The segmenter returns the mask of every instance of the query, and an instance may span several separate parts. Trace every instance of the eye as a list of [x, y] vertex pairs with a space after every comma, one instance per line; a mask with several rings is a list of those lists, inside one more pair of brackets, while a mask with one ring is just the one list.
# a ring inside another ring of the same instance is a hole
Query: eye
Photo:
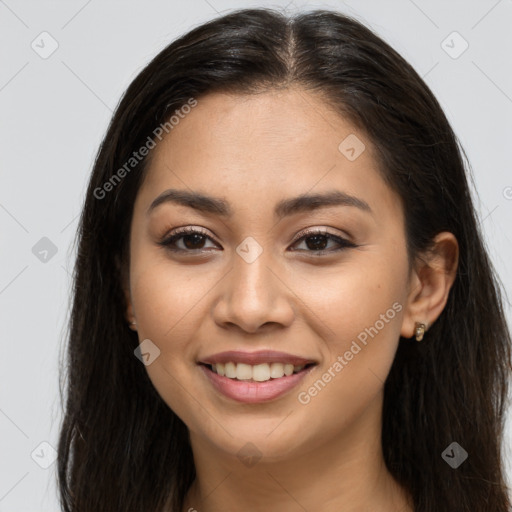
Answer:
[[[291, 249], [294, 251], [298, 250], [312, 253], [318, 255], [340, 251], [349, 248], [357, 247], [357, 245], [342, 237], [333, 234], [325, 230], [313, 229], [302, 233], [294, 240], [294, 246], [299, 242], [306, 245], [306, 249]], [[212, 239], [206, 232], [196, 228], [188, 227], [178, 229], [162, 240], [158, 244], [173, 252], [205, 252], [205, 242]], [[329, 242], [333, 242], [339, 247], [332, 249], [328, 249]]]
[[[163, 246], [169, 250], [175, 252], [185, 252], [200, 251], [204, 249], [204, 244], [206, 239], [211, 239], [205, 232], [196, 228], [188, 227], [184, 228], [180, 228], [167, 237], [160, 241], [159, 245]], [[178, 247], [180, 241], [184, 245]]]
[[[317, 255], [322, 255], [327, 253], [331, 253], [350, 248], [358, 247], [355, 244], [344, 238], [333, 234], [324, 229], [322, 230], [316, 229], [312, 229], [301, 233], [295, 243], [297, 242], [301, 242], [307, 247], [306, 252], [311, 252]], [[338, 245], [338, 248], [332, 249], [326, 249], [330, 241]]]

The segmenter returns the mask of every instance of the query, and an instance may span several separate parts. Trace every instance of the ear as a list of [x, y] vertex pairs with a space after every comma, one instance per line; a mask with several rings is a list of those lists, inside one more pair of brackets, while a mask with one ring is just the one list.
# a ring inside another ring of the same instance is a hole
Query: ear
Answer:
[[117, 254], [115, 258], [115, 263], [117, 270], [123, 293], [125, 300], [124, 309], [125, 307], [125, 318], [130, 329], [136, 331], [137, 329], [136, 324], [133, 324], [136, 320], [133, 308], [129, 284], [129, 279], [128, 272], [125, 266], [120, 260]]
[[426, 330], [439, 317], [447, 302], [450, 290], [455, 279], [458, 265], [459, 249], [457, 240], [451, 232], [441, 232], [434, 239], [432, 248], [419, 255], [412, 270], [409, 282], [409, 291], [401, 328], [401, 337], [410, 338], [415, 335], [415, 322], [426, 324]]

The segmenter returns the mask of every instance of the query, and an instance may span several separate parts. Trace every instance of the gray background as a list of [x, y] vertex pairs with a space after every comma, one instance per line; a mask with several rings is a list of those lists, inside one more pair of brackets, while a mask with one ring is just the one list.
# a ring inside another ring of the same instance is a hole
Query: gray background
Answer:
[[[291, 13], [302, 8], [326, 7], [349, 13], [366, 23], [403, 55], [426, 81], [442, 105], [472, 164], [477, 193], [477, 205], [492, 259], [507, 291], [511, 289], [512, 246], [510, 222], [512, 207], [511, 145], [512, 81], [511, 63], [512, 37], [512, 0], [434, 2], [421, 0], [321, 2], [246, 2], [221, 0], [155, 1], [30, 1], [0, 0], [0, 109], [1, 178], [0, 199], [1, 258], [0, 271], [1, 354], [0, 365], [0, 511], [58, 511], [52, 446], [56, 447], [61, 411], [58, 390], [58, 360], [64, 340], [74, 256], [72, 242], [94, 156], [120, 96], [142, 67], [169, 42], [196, 25], [233, 9], [252, 6], [286, 7]], [[508, 422], [506, 445], [511, 446], [512, 428]], [[512, 475], [510, 447], [506, 470]], [[507, 302], [507, 315], [510, 323], [511, 311]], [[50, 55], [52, 45], [59, 47]]]

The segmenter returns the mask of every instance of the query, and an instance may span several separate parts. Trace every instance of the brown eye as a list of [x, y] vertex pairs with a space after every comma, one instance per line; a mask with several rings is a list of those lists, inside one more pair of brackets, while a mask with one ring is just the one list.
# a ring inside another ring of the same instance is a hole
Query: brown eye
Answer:
[[[326, 231], [318, 230], [313, 230], [306, 233], [293, 244], [296, 245], [300, 242], [306, 245], [306, 249], [292, 249], [293, 251], [297, 250], [315, 255], [329, 254], [349, 248], [357, 247], [355, 244], [343, 238]], [[158, 243], [171, 251], [185, 253], [203, 252], [209, 249], [204, 245], [208, 240], [213, 241], [206, 233], [196, 228], [187, 227], [179, 229]], [[334, 243], [334, 248], [328, 246], [330, 243]]]
[[[200, 251], [204, 249], [204, 245], [207, 240], [211, 240], [211, 238], [202, 231], [201, 231], [196, 228], [185, 228], [175, 232], [158, 243], [163, 246], [172, 251], [177, 252], [189, 252]], [[180, 242], [182, 242], [181, 246], [180, 248]]]
[[204, 246], [205, 239], [204, 235], [198, 234], [188, 234], [182, 236], [183, 242], [186, 248], [191, 250], [196, 249], [200, 249]]
[[[296, 242], [300, 242], [304, 243], [307, 249], [305, 249], [306, 252], [329, 253], [336, 252], [348, 248], [356, 247], [356, 245], [349, 241], [343, 238], [328, 232], [329, 231], [316, 230], [318, 231], [309, 231]], [[327, 248], [330, 241], [338, 245], [338, 248], [332, 249]], [[297, 249], [302, 251], [303, 249]]]
[[306, 245], [308, 249], [315, 250], [324, 250], [328, 244], [331, 238], [326, 235], [322, 234], [323, 235], [315, 235], [309, 236], [304, 239], [306, 241]]

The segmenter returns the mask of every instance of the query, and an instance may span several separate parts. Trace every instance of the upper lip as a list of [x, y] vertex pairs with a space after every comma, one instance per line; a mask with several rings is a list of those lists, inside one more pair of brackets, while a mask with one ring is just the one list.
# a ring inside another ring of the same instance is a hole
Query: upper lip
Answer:
[[254, 365], [266, 363], [290, 363], [296, 366], [305, 365], [311, 363], [317, 364], [314, 360], [283, 352], [269, 350], [253, 351], [255, 352], [239, 351], [234, 350], [219, 353], [200, 359], [199, 363], [208, 364], [224, 363], [233, 362]]

